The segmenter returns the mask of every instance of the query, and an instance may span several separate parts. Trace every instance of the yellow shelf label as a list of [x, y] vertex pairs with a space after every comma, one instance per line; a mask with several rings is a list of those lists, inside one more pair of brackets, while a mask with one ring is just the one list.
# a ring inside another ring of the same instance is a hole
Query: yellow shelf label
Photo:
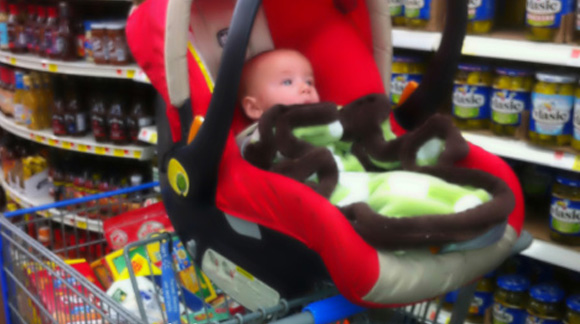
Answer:
[[12, 57], [11, 56], [9, 60], [10, 64], [15, 65], [17, 62], [16, 58]]
[[96, 147], [95, 148], [95, 153], [101, 155], [107, 154], [106, 153], [106, 151], [104, 147], [100, 147], [98, 146]]
[[83, 221], [78, 221], [77, 219], [76, 223], [76, 227], [82, 229], [87, 229], [88, 227], [87, 222]]
[[58, 142], [58, 141], [53, 139], [49, 139], [48, 142], [49, 145], [52, 146], [57, 146]]
[[133, 154], [135, 158], [140, 159], [142, 155], [142, 152], [140, 151], [134, 151]]
[[87, 152], [88, 150], [88, 149], [87, 145], [81, 144], [79, 144], [78, 147], [78, 151], [83, 152]]
[[576, 155], [574, 161], [574, 165], [573, 163], [572, 169], [575, 171], [580, 171], [580, 155]]
[[34, 137], [35, 141], [40, 142], [44, 142], [44, 138], [42, 136], [38, 135], [37, 135]]
[[55, 64], [48, 64], [48, 71], [53, 72], [57, 72], [58, 70], [58, 66]]
[[62, 145], [63, 148], [67, 149], [71, 149], [73, 145], [71, 142], [63, 142]]
[[114, 149], [113, 154], [115, 156], [116, 156], [120, 157], [125, 155], [124, 150], [120, 149]]
[[157, 132], [153, 132], [151, 136], [149, 141], [151, 142], [149, 143], [156, 144], [158, 139], [158, 135]]
[[132, 79], [133, 77], [134, 79], [135, 74], [135, 70], [127, 70], [126, 73], [127, 73], [127, 77]]

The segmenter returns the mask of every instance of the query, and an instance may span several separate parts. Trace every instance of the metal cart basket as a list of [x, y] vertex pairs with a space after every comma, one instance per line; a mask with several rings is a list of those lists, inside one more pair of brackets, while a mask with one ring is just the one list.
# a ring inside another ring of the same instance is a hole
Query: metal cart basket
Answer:
[[[53, 323], [64, 324], [131, 323], [225, 323], [232, 324], [273, 322], [278, 323], [333, 323], [346, 318], [351, 322], [384, 323], [463, 323], [476, 285], [464, 288], [452, 314], [442, 316], [441, 301], [427, 302], [398, 309], [368, 311], [349, 303], [328, 283], [309, 295], [295, 300], [281, 300], [279, 304], [273, 307], [251, 311], [243, 308], [227, 297], [223, 298], [226, 306], [220, 309], [211, 306], [210, 299], [220, 293], [219, 287], [212, 286], [214, 290], [200, 289], [196, 294], [181, 284], [184, 280], [199, 284], [198, 288], [210, 280], [197, 270], [186, 274], [192, 278], [184, 279], [185, 270], [176, 259], [178, 239], [169, 233], [157, 234], [125, 246], [122, 254], [125, 264], [133, 265], [135, 250], [154, 248], [159, 259], [153, 261], [150, 253], [145, 253], [144, 272], [136, 273], [135, 266], [127, 266], [129, 290], [124, 290], [119, 294], [108, 294], [80, 273], [73, 260], [84, 260], [88, 264], [103, 257], [109, 252], [103, 233], [103, 220], [120, 212], [135, 199], [143, 200], [155, 195], [151, 189], [158, 184], [156, 183], [10, 212], [0, 217], [1, 281], [7, 323]], [[66, 233], [70, 239], [64, 239], [55, 233]]]

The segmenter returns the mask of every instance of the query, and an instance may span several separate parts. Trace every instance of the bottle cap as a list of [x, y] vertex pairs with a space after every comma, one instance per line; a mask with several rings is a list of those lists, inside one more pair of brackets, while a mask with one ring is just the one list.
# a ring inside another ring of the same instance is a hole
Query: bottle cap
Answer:
[[501, 288], [508, 291], [519, 292], [523, 292], [528, 289], [530, 284], [528, 279], [523, 276], [519, 275], [507, 275], [497, 278], [497, 285]]
[[541, 302], [550, 303], [558, 303], [564, 298], [565, 294], [563, 290], [555, 284], [550, 284], [546, 283], [544, 284], [536, 285], [530, 289], [530, 296], [535, 299]]

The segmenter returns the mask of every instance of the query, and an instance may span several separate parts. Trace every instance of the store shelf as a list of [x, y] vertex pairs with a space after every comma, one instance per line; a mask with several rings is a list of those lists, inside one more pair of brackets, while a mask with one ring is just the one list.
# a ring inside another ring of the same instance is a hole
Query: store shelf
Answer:
[[[484, 36], [474, 36], [470, 35], [466, 36], [464, 42], [462, 50], [462, 55], [528, 62], [548, 64], [563, 66], [580, 67], [580, 45], [531, 42], [523, 39], [522, 33], [506, 32], [503, 31]], [[441, 33], [416, 31], [401, 29], [393, 29], [393, 46], [397, 48], [411, 49], [425, 51], [434, 51], [438, 49], [441, 39]]]
[[526, 216], [524, 227], [534, 237], [534, 241], [528, 249], [524, 250], [521, 254], [531, 258], [575, 271], [580, 271], [580, 247], [573, 247], [564, 245], [551, 241], [550, 237], [549, 222], [549, 216], [547, 212], [544, 216], [530, 215]]
[[[55, 208], [43, 211], [37, 213], [44, 217], [51, 218], [56, 221], [62, 222], [67, 225], [95, 232], [102, 233], [103, 231], [103, 226], [102, 221], [81, 217], [73, 213], [67, 213], [63, 215], [64, 211], [57, 211]], [[0, 173], [0, 184], [13, 200], [19, 205], [24, 208], [35, 207], [53, 203], [53, 199], [49, 196], [30, 197], [26, 196], [18, 190], [12, 187], [6, 182], [2, 173]]]
[[66, 62], [62, 61], [50, 60], [33, 55], [21, 54], [14, 54], [4, 51], [0, 51], [0, 62], [17, 67], [47, 72], [95, 77], [118, 78], [128, 79], [140, 82], [149, 83], [147, 77], [137, 65], [120, 66], [108, 65], [97, 65], [92, 63], [81, 61]]
[[120, 146], [109, 144], [105, 144], [97, 143], [91, 135], [77, 138], [69, 137], [57, 137], [49, 129], [41, 130], [29, 130], [24, 126], [16, 124], [12, 118], [0, 113], [0, 127], [13, 134], [20, 137], [50, 146], [68, 150], [105, 156], [110, 156], [142, 160], [147, 160], [151, 158], [155, 149], [151, 146], [142, 146], [132, 145]]
[[486, 133], [462, 132], [465, 139], [474, 144], [481, 147], [486, 150], [499, 156], [516, 160], [567, 170], [580, 171], [580, 157], [575, 154], [561, 150], [556, 150], [534, 146], [522, 140], [498, 137]]

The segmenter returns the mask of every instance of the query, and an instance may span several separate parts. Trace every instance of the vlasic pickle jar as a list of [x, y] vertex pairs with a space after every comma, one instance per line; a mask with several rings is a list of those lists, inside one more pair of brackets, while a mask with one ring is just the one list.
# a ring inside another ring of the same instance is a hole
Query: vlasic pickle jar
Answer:
[[487, 129], [489, 125], [490, 109], [490, 96], [492, 80], [492, 75], [489, 67], [481, 65], [469, 64], [460, 64], [458, 72], [456, 74], [453, 94], [452, 113], [455, 124], [462, 129]]
[[493, 27], [493, 23], [495, 14], [495, 10], [496, 0], [472, 0], [468, 2], [468, 18], [467, 31], [468, 33], [479, 34], [489, 33]]
[[580, 295], [573, 295], [569, 297], [568, 296], [566, 303], [567, 308], [566, 311], [563, 322], [566, 324], [580, 324]]
[[493, 324], [525, 324], [527, 314], [525, 308], [527, 304], [527, 291], [529, 287], [529, 282], [524, 276], [518, 275], [507, 275], [497, 278], [497, 288], [494, 297], [494, 302], [492, 316], [493, 320], [492, 321]]
[[531, 104], [531, 92], [533, 85], [533, 78], [530, 71], [504, 68], [497, 68], [491, 97], [491, 129], [495, 134], [500, 135], [514, 136], [522, 120], [522, 112], [530, 110]]
[[[493, 305], [493, 294], [495, 287], [495, 283], [493, 277], [495, 276], [495, 272], [491, 272], [478, 281], [475, 293], [469, 309], [469, 312], [466, 318], [466, 323], [484, 323], [485, 312]], [[443, 309], [451, 312], [453, 309], [453, 304], [457, 301], [459, 290], [455, 290], [446, 294], [443, 303]]]
[[574, 87], [575, 77], [568, 75], [564, 75], [552, 73], [538, 72], [536, 75], [537, 82], [533, 88], [532, 97], [532, 109], [530, 121], [529, 136], [532, 143], [547, 146], [555, 146], [566, 145], [570, 143], [572, 135], [572, 110], [574, 103]]
[[527, 307], [528, 316], [525, 323], [559, 324], [562, 324], [563, 311], [561, 306], [561, 302], [565, 296], [565, 292], [561, 288], [554, 284], [545, 283], [545, 284], [536, 285], [530, 289], [530, 298]]
[[393, 26], [401, 26], [405, 25], [404, 6], [404, 0], [389, 0], [389, 6], [392, 23]]
[[531, 40], [536, 41], [553, 41], [562, 20], [562, 16], [567, 14], [573, 12], [574, 0], [528, 0], [526, 8], [526, 37]]
[[550, 209], [550, 235], [552, 240], [569, 245], [580, 245], [580, 179], [571, 177], [565, 173], [556, 177], [556, 181], [553, 186], [552, 191], [552, 197]]
[[575, 92], [575, 99], [573, 117], [573, 128], [572, 147], [575, 149], [580, 151], [580, 85], [579, 85]]
[[430, 18], [431, 0], [404, 0], [404, 12], [406, 24], [408, 27], [415, 28], [424, 28], [427, 24]]
[[419, 57], [413, 56], [395, 55], [393, 58], [391, 79], [390, 96], [394, 108], [398, 104], [404, 89], [410, 81], [421, 82], [424, 71], [424, 65]]

